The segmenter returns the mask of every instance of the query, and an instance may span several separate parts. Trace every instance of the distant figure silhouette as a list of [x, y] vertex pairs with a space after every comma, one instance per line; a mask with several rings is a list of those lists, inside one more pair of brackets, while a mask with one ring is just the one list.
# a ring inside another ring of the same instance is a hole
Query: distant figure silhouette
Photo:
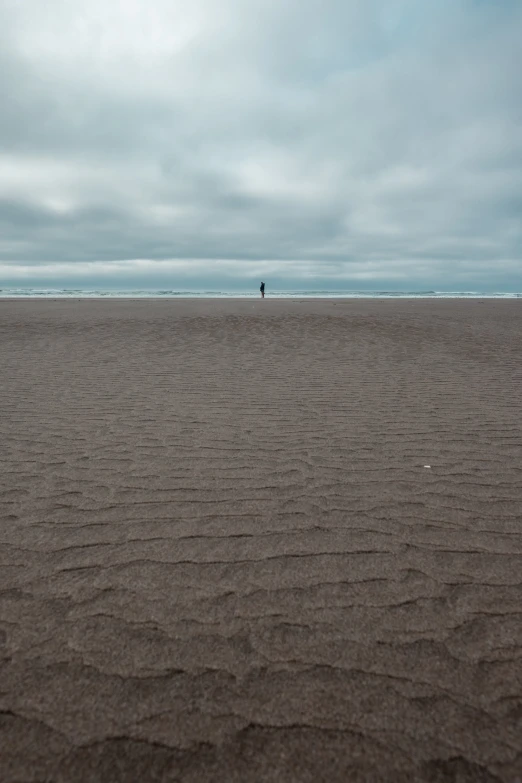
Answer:
[[264, 300], [265, 287], [265, 283], [263, 282], [261, 282], [260, 289], [261, 295]]

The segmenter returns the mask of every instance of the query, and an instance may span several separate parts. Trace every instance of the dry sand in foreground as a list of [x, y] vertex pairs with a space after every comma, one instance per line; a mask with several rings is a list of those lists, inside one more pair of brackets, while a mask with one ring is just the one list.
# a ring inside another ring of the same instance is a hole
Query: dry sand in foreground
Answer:
[[96, 783], [162, 781], [185, 783], [408, 781], [491, 783], [522, 778], [522, 301], [266, 301], [0, 301], [1, 420], [0, 541], [0, 781], [11, 783]]

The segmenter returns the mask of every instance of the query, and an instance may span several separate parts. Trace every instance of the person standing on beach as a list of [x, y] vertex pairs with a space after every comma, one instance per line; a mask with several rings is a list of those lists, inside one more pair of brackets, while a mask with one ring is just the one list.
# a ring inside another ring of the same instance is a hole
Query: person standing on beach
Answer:
[[264, 300], [265, 287], [265, 283], [263, 282], [261, 282], [260, 289], [261, 295]]

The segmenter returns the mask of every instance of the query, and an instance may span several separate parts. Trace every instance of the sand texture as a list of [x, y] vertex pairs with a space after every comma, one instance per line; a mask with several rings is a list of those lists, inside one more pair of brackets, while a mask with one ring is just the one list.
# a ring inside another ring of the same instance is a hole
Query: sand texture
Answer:
[[10, 783], [123, 783], [165, 781], [181, 783], [424, 782], [486, 783], [522, 781], [522, 301], [279, 301], [0, 301], [1, 422], [0, 529], [0, 781]]

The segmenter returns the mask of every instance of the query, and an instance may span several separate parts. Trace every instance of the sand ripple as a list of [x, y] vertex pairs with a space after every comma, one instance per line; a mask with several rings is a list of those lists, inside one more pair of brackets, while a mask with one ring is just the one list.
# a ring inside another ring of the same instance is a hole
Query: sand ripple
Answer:
[[238, 781], [412, 781], [469, 783], [522, 780], [522, 309], [519, 302], [291, 302], [269, 301], [5, 302], [0, 303], [0, 356], [2, 373], [0, 516], [0, 781], [23, 783], [86, 781]]

